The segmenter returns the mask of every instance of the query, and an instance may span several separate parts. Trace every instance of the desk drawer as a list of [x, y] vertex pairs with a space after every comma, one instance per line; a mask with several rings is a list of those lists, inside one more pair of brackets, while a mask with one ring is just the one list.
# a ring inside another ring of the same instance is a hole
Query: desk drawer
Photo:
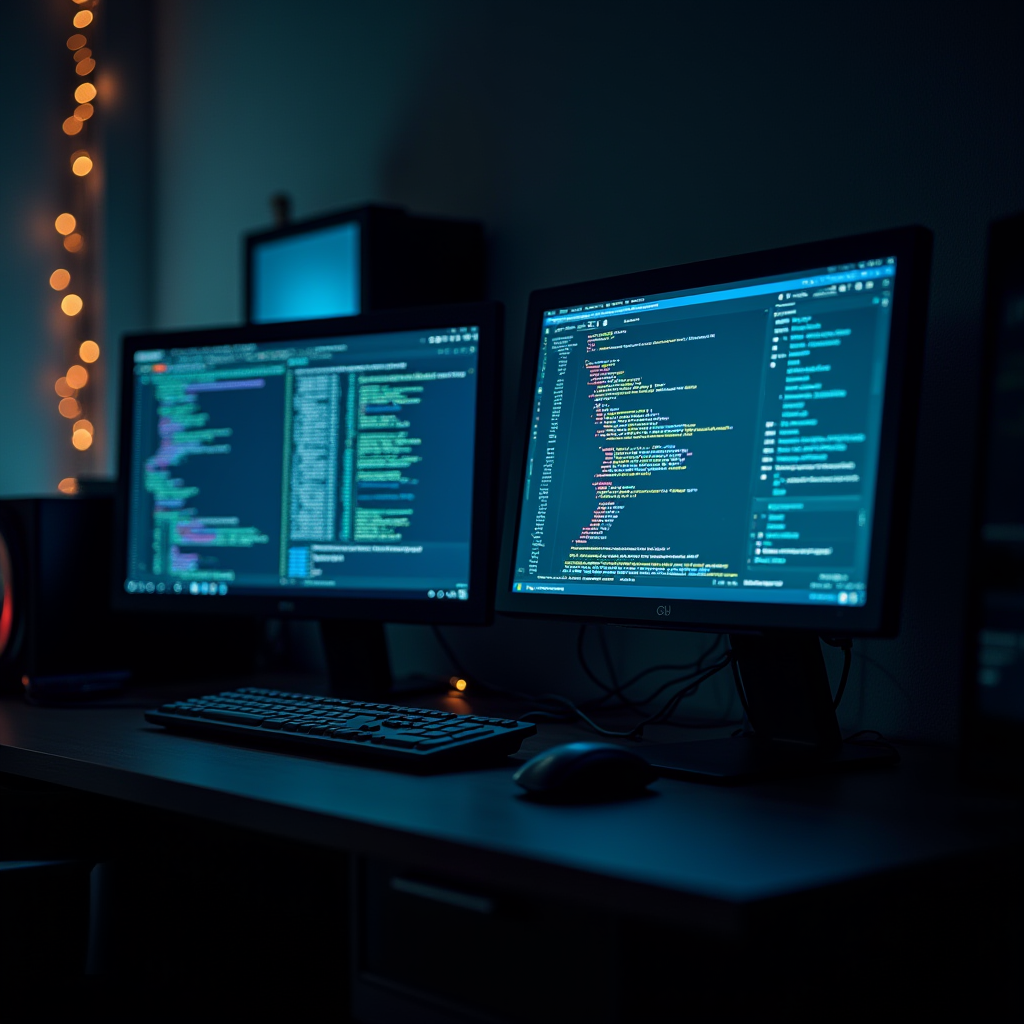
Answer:
[[614, 921], [568, 904], [557, 904], [509, 890], [492, 889], [378, 860], [354, 863], [354, 1016], [357, 1021], [580, 1021], [594, 1022], [616, 1020], [618, 1004], [617, 931]]

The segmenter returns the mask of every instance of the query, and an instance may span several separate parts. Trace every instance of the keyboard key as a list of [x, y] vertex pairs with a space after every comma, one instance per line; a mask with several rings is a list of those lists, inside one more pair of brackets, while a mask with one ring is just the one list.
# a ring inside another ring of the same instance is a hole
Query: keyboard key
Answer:
[[229, 711], [225, 711], [214, 709], [208, 709], [202, 711], [201, 717], [212, 720], [247, 725], [259, 726], [263, 722], [263, 717], [244, 713]]

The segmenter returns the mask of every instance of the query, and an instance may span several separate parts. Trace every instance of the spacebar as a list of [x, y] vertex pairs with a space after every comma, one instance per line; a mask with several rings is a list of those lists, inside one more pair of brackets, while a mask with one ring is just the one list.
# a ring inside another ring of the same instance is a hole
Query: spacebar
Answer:
[[264, 717], [240, 712], [223, 711], [210, 709], [211, 710], [202, 710], [199, 717], [203, 719], [248, 725], [259, 725], [264, 721]]

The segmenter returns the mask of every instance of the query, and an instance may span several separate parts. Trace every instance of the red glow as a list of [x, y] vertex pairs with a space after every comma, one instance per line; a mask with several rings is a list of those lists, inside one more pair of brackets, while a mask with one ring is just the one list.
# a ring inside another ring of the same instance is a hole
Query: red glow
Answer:
[[0, 599], [2, 603], [0, 607], [0, 656], [7, 648], [13, 632], [14, 612], [13, 572], [10, 558], [6, 544], [0, 535]]
[[166, 372], [167, 368], [166, 364], [159, 363], [152, 366], [152, 372], [157, 373], [161, 373]]

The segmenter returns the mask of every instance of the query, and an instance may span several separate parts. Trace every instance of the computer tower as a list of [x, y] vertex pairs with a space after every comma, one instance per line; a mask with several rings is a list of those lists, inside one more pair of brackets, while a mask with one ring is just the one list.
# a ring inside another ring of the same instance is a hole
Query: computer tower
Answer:
[[111, 555], [111, 499], [107, 497], [44, 497], [1, 500], [0, 510], [0, 685], [18, 684], [25, 677], [88, 673], [122, 668], [111, 633], [108, 592]]
[[262, 620], [241, 616], [210, 619], [201, 615], [163, 616], [155, 620], [112, 610], [110, 598], [113, 571], [113, 497], [91, 496], [0, 499], [0, 689], [19, 687], [30, 681], [51, 692], [81, 697], [109, 684], [114, 675], [140, 680], [159, 680], [252, 672], [262, 641]]

